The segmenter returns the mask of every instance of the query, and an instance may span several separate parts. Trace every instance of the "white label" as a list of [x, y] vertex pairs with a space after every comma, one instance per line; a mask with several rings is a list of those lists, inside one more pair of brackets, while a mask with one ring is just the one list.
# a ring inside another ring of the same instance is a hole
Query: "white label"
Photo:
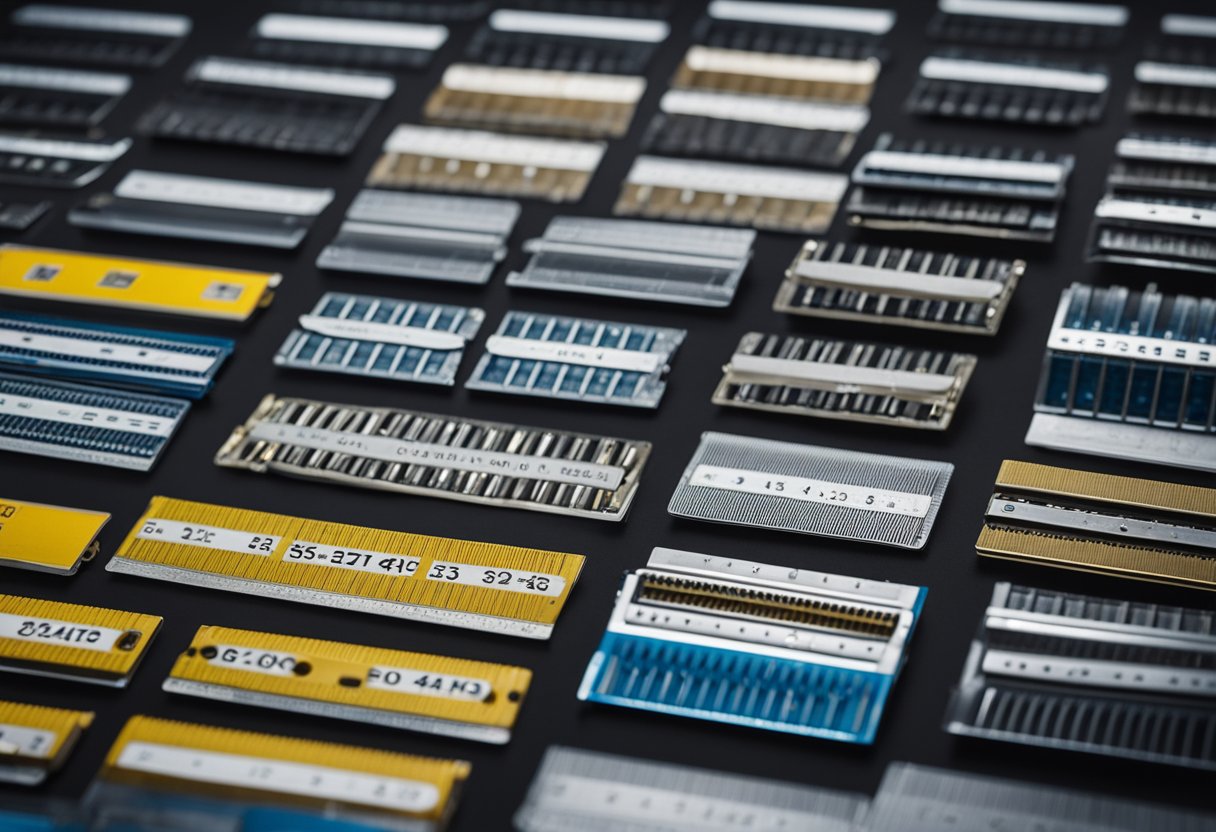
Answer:
[[406, 812], [427, 812], [439, 805], [440, 793], [436, 786], [424, 782], [267, 758], [194, 749], [141, 741], [130, 741], [123, 749], [116, 762], [118, 768], [205, 783], [365, 805]]
[[617, 466], [444, 445], [268, 422], [260, 422], [248, 433], [251, 439], [299, 446], [404, 464], [413, 464], [511, 477], [518, 477], [611, 490], [618, 488], [625, 478], [625, 470]]
[[875, 83], [881, 68], [878, 60], [868, 59], [854, 60], [729, 50], [700, 46], [691, 46], [685, 56], [685, 64], [695, 71], [787, 80], [837, 84], [868, 85]]
[[1216, 68], [1194, 65], [1163, 64], [1154, 62], [1143, 61], [1136, 64], [1134, 70], [1135, 79], [1141, 83], [1184, 86], [1205, 88], [1216, 87]]
[[[58, 356], [132, 364], [142, 368], [169, 369], [205, 375], [215, 364], [217, 360], [208, 356], [193, 355], [167, 350], [65, 336], [29, 333], [20, 330], [0, 328], [0, 347], [16, 348], [51, 353]], [[90, 331], [89, 335], [105, 335], [99, 332]]]
[[352, 548], [341, 545], [323, 544], [300, 540], [296, 540], [289, 545], [282, 558], [283, 562], [308, 564], [385, 575], [407, 577], [414, 575], [420, 563], [420, 559], [416, 557]]
[[924, 175], [935, 175], [1057, 184], [1065, 178], [1067, 171], [1062, 165], [1054, 163], [1006, 160], [921, 153], [886, 151], [871, 151], [862, 158], [864, 168]]
[[449, 675], [414, 669], [383, 666], [374, 666], [368, 670], [365, 688], [455, 700], [483, 702], [492, 694], [492, 684], [487, 680]]
[[529, 168], [567, 170], [591, 172], [597, 167], [605, 149], [605, 145], [598, 143], [507, 135], [488, 132], [408, 125], [398, 125], [383, 146], [383, 151], [491, 164], [514, 165]]
[[1167, 339], [1110, 332], [1091, 331], [1054, 326], [1048, 341], [1047, 349], [1167, 364], [1206, 367], [1216, 366], [1216, 345], [1171, 340]]
[[664, 21], [576, 14], [569, 14], [508, 10], [497, 10], [490, 15], [489, 24], [495, 31], [533, 34], [657, 43], [664, 41], [669, 33], [669, 25]]
[[1130, 137], [1119, 140], [1116, 147], [1117, 155], [1121, 158], [1173, 161], [1196, 164], [1216, 165], [1216, 143], [1201, 143], [1197, 141], [1183, 142], [1160, 140], [1141, 137]]
[[182, 15], [70, 6], [42, 4], [31, 4], [14, 11], [11, 20], [18, 25], [150, 35], [171, 38], [182, 37], [190, 32], [192, 25], [190, 18]]
[[657, 353], [595, 346], [494, 335], [487, 338], [486, 349], [490, 354], [513, 359], [547, 361], [598, 368], [651, 374], [662, 368], [665, 357]]
[[267, 14], [260, 19], [256, 28], [257, 35], [261, 38], [375, 46], [433, 51], [441, 47], [449, 35], [445, 26], [393, 22], [385, 20], [366, 21], [357, 19], [279, 14]]
[[193, 65], [192, 73], [195, 78], [208, 82], [262, 87], [384, 100], [391, 96], [395, 90], [395, 82], [390, 76], [308, 69], [291, 65], [231, 59], [207, 58]]
[[485, 94], [559, 99], [620, 104], [634, 104], [641, 98], [646, 86], [646, 79], [639, 77], [483, 66], [466, 64], [456, 64], [449, 67], [443, 75], [442, 83], [447, 89]]
[[560, 596], [565, 588], [565, 580], [562, 576], [517, 569], [509, 569], [436, 560], [432, 562], [425, 579], [443, 583], [464, 585], [517, 593], [555, 597]]
[[143, 170], [133, 170], [115, 187], [114, 194], [119, 197], [142, 200], [284, 214], [299, 216], [315, 216], [331, 203], [334, 195], [332, 190], [293, 187], [215, 178], [163, 173]]
[[55, 747], [58, 735], [52, 731], [17, 725], [0, 723], [0, 759], [7, 755], [48, 759]]
[[928, 517], [932, 504], [932, 496], [926, 495], [876, 489], [854, 484], [843, 484], [814, 479], [773, 474], [749, 470], [701, 464], [694, 468], [687, 485], [785, 498], [798, 501], [824, 504], [865, 511], [921, 518]]
[[939, 7], [942, 13], [1057, 23], [1103, 26], [1124, 26], [1128, 18], [1128, 9], [1124, 6], [1032, 0], [939, 0]]
[[1216, 37], [1216, 17], [1176, 14], [1167, 14], [1162, 17], [1161, 26], [1162, 33], [1177, 36]]
[[196, 523], [156, 518], [145, 519], [136, 534], [136, 538], [189, 546], [262, 556], [269, 556], [276, 550], [282, 539], [278, 536], [259, 534]]
[[176, 420], [119, 410], [60, 402], [29, 397], [5, 394], [0, 396], [0, 414], [127, 432], [141, 435], [167, 438], [172, 434], [176, 424]]
[[895, 395], [945, 395], [957, 384], [954, 376], [907, 370], [892, 370], [879, 368], [734, 353], [729, 368], [731, 374], [743, 377], [732, 379], [738, 383], [747, 383], [746, 376], [761, 377], [761, 381], [752, 383], [770, 383], [769, 378], [792, 384], [801, 381], [829, 386], [840, 393], [861, 393], [873, 391]]
[[214, 655], [204, 656], [208, 664], [219, 668], [244, 671], [279, 677], [290, 677], [294, 675], [293, 670], [298, 660], [294, 655], [282, 652], [244, 646], [228, 645], [215, 645], [217, 646], [200, 648], [209, 654], [214, 649]]
[[1105, 73], [1073, 71], [1009, 63], [930, 57], [924, 60], [920, 67], [920, 75], [928, 79], [1029, 87], [1099, 94], [1107, 90], [1108, 78]]
[[1176, 205], [1118, 199], [1104, 197], [1095, 208], [1095, 216], [1104, 219], [1118, 219], [1165, 225], [1187, 226], [1202, 229], [1216, 228], [1216, 208], [1206, 208], [1182, 205]]
[[466, 343], [465, 337], [455, 333], [415, 327], [352, 319], [343, 319], [314, 315], [302, 315], [299, 319], [300, 328], [331, 338], [367, 341], [431, 350], [447, 351], [463, 349]]
[[976, 302], [988, 302], [994, 300], [1003, 293], [1005, 286], [1001, 281], [934, 275], [840, 262], [805, 260], [798, 263], [794, 271], [797, 277], [821, 283], [867, 291]]
[[626, 178], [629, 184], [721, 194], [731, 194], [810, 202], [838, 202], [848, 187], [848, 177], [840, 174], [814, 173], [790, 169], [672, 159], [650, 156], [639, 156]]
[[129, 139], [123, 139], [112, 142], [94, 142], [36, 138], [6, 134], [0, 136], [0, 151], [13, 153], [100, 162], [110, 162], [122, 156], [130, 147], [133, 142]]
[[837, 105], [764, 96], [746, 95], [699, 90], [670, 90], [661, 98], [660, 107], [662, 112], [752, 123], [768, 124], [796, 129], [850, 132], [859, 132], [868, 124], [870, 113], [865, 106]]
[[886, 9], [867, 9], [820, 5], [802, 5], [791, 3], [752, 2], [748, 0], [715, 0], [709, 4], [708, 14], [715, 19], [860, 32], [875, 35], [886, 34], [893, 26], [897, 17], [894, 12]]
[[106, 653], [111, 652], [119, 640], [126, 635], [126, 631], [64, 621], [4, 613], [0, 613], [0, 638], [5, 638]]
[[47, 89], [115, 96], [126, 94], [133, 80], [128, 75], [9, 64], [0, 64], [0, 87], [9, 86], [39, 89]]

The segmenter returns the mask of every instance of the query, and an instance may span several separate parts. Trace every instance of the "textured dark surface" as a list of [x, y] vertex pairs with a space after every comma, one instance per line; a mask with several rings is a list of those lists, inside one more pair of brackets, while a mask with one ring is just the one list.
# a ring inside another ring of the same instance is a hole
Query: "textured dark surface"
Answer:
[[[446, 65], [460, 56], [473, 26], [460, 25], [427, 74], [401, 75], [399, 89], [351, 158], [338, 161], [138, 139], [133, 152], [81, 193], [7, 188], [3, 201], [56, 200], [52, 212], [27, 234], [3, 239], [71, 249], [281, 271], [285, 278], [274, 305], [243, 328], [84, 308], [43, 310], [104, 321], [236, 336], [240, 346], [210, 398], [197, 406], [151, 475], [7, 454], [0, 455], [0, 491], [6, 496], [112, 512], [99, 558], [70, 579], [4, 570], [1, 591], [162, 614], [166, 624], [128, 691], [0, 675], [0, 697], [97, 711], [99, 717], [68, 766], [41, 791], [49, 796], [81, 794], [125, 719], [139, 713], [468, 760], [474, 769], [453, 829], [465, 831], [506, 829], [546, 746], [559, 743], [771, 778], [872, 792], [889, 760], [904, 760], [1179, 804], [1211, 807], [1211, 775], [952, 738], [940, 729], [944, 709], [994, 581], [1009, 580], [1074, 591], [1210, 607], [1210, 594], [977, 559], [973, 547], [997, 467], [1005, 457], [1198, 484], [1213, 483], [1209, 475], [1036, 450], [1023, 446], [1049, 325], [1061, 290], [1074, 280], [1142, 286], [1155, 278], [1166, 291], [1210, 292], [1210, 279], [1083, 264], [1084, 235], [1117, 139], [1133, 124], [1123, 111], [1133, 62], [1157, 24], [1158, 4], [1136, 3], [1126, 42], [1108, 55], [1114, 84], [1106, 117], [1099, 125], [1072, 131], [911, 119], [902, 110], [924, 53], [929, 2], [902, 3], [860, 153], [881, 132], [1037, 147], [1078, 156], [1059, 237], [1053, 246], [853, 233], [838, 216], [830, 236], [1023, 257], [1031, 263], [999, 335], [994, 339], [786, 317], [770, 310], [782, 272], [803, 242], [794, 235], [760, 234], [754, 261], [731, 308], [719, 311], [506, 289], [501, 270], [486, 288], [319, 273], [313, 265], [394, 124], [418, 121], [422, 104]], [[655, 545], [929, 586], [926, 613], [873, 747], [861, 748], [578, 703], [575, 690], [608, 616], [622, 570], [642, 565]], [[534, 642], [112, 575], [103, 565], [154, 493], [376, 527], [580, 552], [588, 556], [586, 567], [550, 642]], [[341, 488], [220, 469], [210, 463], [215, 450], [267, 392], [370, 405], [389, 405], [650, 440], [656, 445], [631, 516], [621, 525]], [[689, 329], [661, 408], [654, 413], [277, 370], [270, 359], [298, 317], [327, 289], [482, 306], [487, 324], [465, 358], [460, 384], [507, 309], [576, 314]], [[512, 744], [495, 747], [175, 697], [159, 689], [174, 659], [200, 624], [217, 624], [519, 664], [536, 671]], [[929, 545], [915, 552], [677, 521], [666, 515], [667, 500], [702, 431], [711, 430], [950, 461], [957, 468]], [[750, 330], [815, 333], [976, 352], [980, 362], [951, 429], [939, 434], [715, 408], [708, 399], [739, 336]], [[298, 251], [290, 252], [77, 231], [63, 219], [70, 204], [111, 188], [128, 169], [135, 167], [336, 188], [337, 198]], [[518, 242], [537, 235], [557, 211], [607, 217], [642, 132], [683, 52], [702, 3], [679, 4], [671, 38], [652, 62], [650, 87], [627, 140], [613, 143], [583, 203], [565, 209], [529, 201], [518, 226], [506, 267], [523, 263]], [[262, 3], [181, 5], [196, 18], [195, 33], [163, 70], [139, 77], [133, 91], [105, 123], [110, 133], [124, 134], [155, 97], [175, 86], [192, 59], [208, 53], [242, 54]], [[1208, 0], [1175, 0], [1170, 11], [1212, 12]], [[0, 787], [0, 804], [28, 792]], [[1203, 124], [1179, 127], [1202, 136]]]

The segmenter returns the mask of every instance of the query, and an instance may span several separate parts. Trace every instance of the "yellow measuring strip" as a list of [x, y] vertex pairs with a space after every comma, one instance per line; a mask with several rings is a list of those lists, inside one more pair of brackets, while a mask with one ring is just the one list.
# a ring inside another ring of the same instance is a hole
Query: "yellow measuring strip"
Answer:
[[242, 321], [246, 320], [259, 308], [269, 304], [280, 278], [279, 274], [106, 256], [8, 244], [0, 247], [0, 293], [48, 300], [135, 308], [152, 311]]
[[110, 571], [304, 602], [535, 638], [547, 638], [581, 570], [584, 558], [580, 555], [375, 529], [181, 500], [156, 496], [106, 567]]
[[164, 686], [166, 691], [371, 723], [505, 744], [531, 680], [532, 671], [520, 667], [215, 626], [202, 626], [187, 650], [179, 656]]
[[48, 773], [59, 767], [74, 747], [79, 736], [92, 722], [95, 715], [91, 712], [78, 711], [0, 700], [0, 781], [17, 783], [23, 785], [36, 785], [42, 782]]
[[162, 621], [159, 616], [0, 594], [0, 669], [120, 686], [124, 687], [150, 644]]
[[453, 811], [458, 790], [471, 772], [469, 762], [435, 758], [165, 720], [137, 715], [128, 721], [107, 755], [100, 776], [103, 782], [147, 789], [185, 792], [264, 803], [269, 795], [275, 804], [332, 810], [336, 807], [439, 822]]
[[97, 536], [110, 518], [108, 513], [25, 502], [8, 498], [0, 498], [0, 565], [67, 575], [75, 574], [82, 560], [90, 560], [98, 550]]

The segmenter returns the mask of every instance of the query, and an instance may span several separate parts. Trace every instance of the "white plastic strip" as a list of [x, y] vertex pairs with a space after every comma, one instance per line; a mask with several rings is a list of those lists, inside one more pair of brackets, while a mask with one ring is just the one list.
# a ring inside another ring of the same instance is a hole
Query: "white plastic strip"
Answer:
[[246, 555], [269, 556], [279, 547], [282, 537], [190, 522], [158, 518], [151, 518], [144, 521], [136, 535], [137, 538], [172, 544], [227, 551]]
[[183, 37], [191, 31], [192, 25], [191, 19], [183, 15], [51, 4], [31, 4], [15, 10], [10, 18], [15, 25], [20, 25], [102, 32], [109, 32], [156, 36], [171, 38]]
[[691, 46], [685, 56], [684, 63], [694, 71], [778, 79], [787, 81], [835, 84], [869, 85], [876, 82], [882, 67], [877, 60], [869, 59], [853, 60], [807, 56], [750, 52], [702, 46]]
[[298, 321], [302, 329], [331, 338], [365, 341], [431, 350], [446, 351], [462, 349], [466, 343], [466, 338], [456, 333], [418, 327], [395, 325], [377, 322], [312, 315], [301, 315]]
[[1216, 88], [1216, 68], [1194, 65], [1167, 64], [1148, 61], [1143, 61], [1136, 64], [1134, 70], [1135, 79], [1140, 83], [1207, 88]]
[[334, 190], [296, 187], [216, 178], [157, 172], [137, 169], [129, 172], [115, 188], [114, 193], [117, 197], [151, 201], [302, 216], [316, 216], [328, 206], [334, 197]]
[[124, 747], [115, 763], [117, 768], [201, 783], [305, 797], [414, 813], [430, 811], [439, 804], [440, 792], [433, 784], [369, 773], [246, 755], [241, 755], [132, 740]]
[[848, 263], [806, 260], [796, 265], [795, 276], [811, 281], [869, 292], [901, 294], [979, 303], [992, 301], [1004, 291], [1004, 284], [994, 280], [982, 280], [926, 274], [913, 271], [902, 271]]
[[1106, 91], [1109, 80], [1105, 73], [1062, 70], [1011, 63], [929, 57], [924, 60], [919, 68], [921, 77], [929, 79], [971, 83], [1029, 87], [1098, 94]]
[[1130, 137], [1119, 140], [1116, 147], [1117, 157], [1127, 159], [1142, 159], [1156, 161], [1165, 161], [1216, 166], [1216, 141], [1203, 144], [1196, 142], [1179, 142], [1159, 140], [1146, 137]]
[[127, 633], [121, 630], [59, 620], [0, 613], [0, 638], [17, 640], [104, 653], [109, 653]]
[[465, 130], [409, 125], [399, 125], [384, 143], [384, 151], [392, 153], [403, 153], [492, 164], [502, 164], [541, 168], [591, 172], [597, 167], [606, 147], [600, 143], [506, 135], [483, 131]]
[[667, 38], [670, 28], [665, 21], [588, 15], [538, 12], [505, 9], [495, 11], [490, 15], [489, 24], [492, 29], [503, 32], [632, 41], [646, 43], [659, 43]]
[[104, 340], [105, 333], [87, 329], [88, 338], [32, 333], [16, 329], [6, 329], [4, 322], [0, 320], [0, 347], [14, 348], [51, 353], [57, 356], [99, 361], [130, 364], [141, 369], [166, 369], [200, 374], [208, 372], [216, 363], [216, 358], [148, 347], [92, 339], [100, 337]]
[[514, 359], [544, 361], [598, 368], [650, 374], [659, 370], [663, 365], [665, 357], [657, 353], [594, 346], [556, 341], [546, 341], [497, 335], [492, 335], [486, 341], [486, 351], [493, 355]]
[[1008, 160], [921, 153], [886, 151], [870, 151], [861, 159], [864, 167], [878, 170], [925, 175], [933, 175], [1057, 184], [1067, 176], [1068, 171], [1063, 165], [1055, 163]]
[[1207, 16], [1176, 14], [1165, 14], [1161, 22], [1161, 31], [1165, 34], [1177, 36], [1209, 37], [1216, 38], [1216, 17]]
[[405, 464], [415, 464], [495, 475], [548, 481], [611, 490], [617, 489], [624, 480], [625, 470], [617, 466], [452, 446], [312, 428], [269, 422], [260, 422], [249, 432], [250, 439], [287, 444]]
[[260, 38], [361, 45], [433, 51], [442, 46], [449, 35], [445, 26], [396, 22], [385, 20], [367, 20], [274, 13], [265, 15], [257, 23], [255, 31]]
[[848, 176], [779, 168], [645, 156], [639, 156], [627, 176], [627, 183], [633, 185], [680, 189], [706, 193], [729, 194], [807, 202], [839, 202], [848, 187]]
[[95, 142], [37, 138], [11, 134], [0, 134], [0, 152], [14, 153], [97, 162], [110, 162], [122, 156], [130, 147], [132, 143], [131, 139], [122, 139], [111, 142], [99, 141]]
[[194, 78], [206, 82], [261, 87], [383, 100], [389, 98], [395, 90], [396, 83], [390, 76], [347, 72], [333, 72], [284, 64], [210, 57], [198, 61], [191, 70]]
[[1102, 219], [1116, 219], [1168, 225], [1191, 227], [1210, 231], [1216, 227], [1216, 208], [1205, 208], [1181, 205], [1174, 205], [1104, 197], [1098, 204], [1095, 210], [1095, 216]]
[[171, 436], [176, 426], [175, 420], [141, 413], [7, 394], [0, 394], [0, 415], [42, 420], [165, 438]]
[[131, 88], [132, 80], [129, 75], [13, 64], [0, 64], [0, 87], [6, 86], [37, 89], [45, 89], [114, 96], [123, 95]]
[[1049, 2], [1038, 0], [939, 0], [939, 8], [943, 13], [1050, 23], [1121, 27], [1125, 25], [1130, 14], [1126, 6], [1085, 3]]
[[864, 511], [922, 518], [928, 517], [932, 502], [932, 496], [871, 488], [861, 485], [836, 483], [815, 479], [774, 474], [746, 469], [701, 464], [695, 467], [689, 479], [688, 486], [710, 488], [777, 497], [805, 502], [824, 504]]
[[58, 735], [53, 731], [12, 724], [0, 723], [0, 759], [16, 756], [38, 759], [49, 759], [52, 751], [55, 747]]
[[660, 109], [666, 113], [772, 125], [797, 129], [857, 133], [864, 129], [870, 118], [869, 108], [862, 106], [839, 105], [772, 97], [697, 90], [668, 90], [660, 100]]
[[485, 702], [493, 691], [492, 683], [484, 679], [447, 675], [425, 670], [385, 666], [373, 666], [368, 671], [364, 687], [370, 689], [460, 701]]
[[844, 393], [878, 390], [885, 391], [892, 395], [939, 395], [948, 393], [955, 384], [954, 376], [903, 370], [895, 370], [791, 359], [786, 359], [735, 353], [732, 357], [729, 367], [732, 383], [748, 383], [746, 376], [764, 377], [765, 381], [754, 383], [767, 384], [777, 383], [767, 379], [776, 379], [793, 384], [805, 382], [831, 386], [839, 392]]
[[848, 31], [874, 35], [883, 35], [893, 27], [896, 19], [895, 12], [887, 9], [858, 8], [822, 5], [802, 5], [790, 3], [752, 2], [745, 0], [715, 0], [709, 4], [708, 13], [713, 19]]
[[484, 66], [469, 64], [454, 64], [443, 73], [442, 86], [452, 90], [484, 94], [621, 104], [636, 104], [646, 89], [646, 79], [640, 77]]

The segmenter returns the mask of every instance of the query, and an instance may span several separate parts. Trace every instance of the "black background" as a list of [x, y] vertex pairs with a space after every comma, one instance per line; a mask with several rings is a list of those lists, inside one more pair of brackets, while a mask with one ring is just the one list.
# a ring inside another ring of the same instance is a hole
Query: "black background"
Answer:
[[[85, 191], [54, 193], [8, 187], [4, 201], [54, 199], [51, 214], [25, 235], [7, 237], [27, 244], [281, 272], [285, 276], [274, 305], [243, 327], [93, 309], [40, 309], [121, 324], [228, 335], [240, 346], [210, 397], [197, 405], [151, 474], [0, 453], [0, 493], [19, 499], [108, 511], [114, 516], [102, 537], [102, 555], [72, 579], [8, 570], [0, 578], [4, 592], [161, 614], [166, 624], [126, 691], [11, 675], [0, 676], [0, 697], [97, 711], [98, 718], [67, 767], [41, 790], [49, 796], [81, 795], [125, 719], [143, 714], [467, 760], [474, 768], [452, 828], [465, 831], [506, 829], [546, 746], [557, 743], [763, 777], [873, 793], [888, 761], [909, 761], [1178, 804], [1212, 807], [1210, 774], [955, 738], [940, 730], [944, 709], [994, 582], [1005, 580], [1102, 595], [1210, 608], [1209, 594], [976, 558], [974, 544], [997, 468], [1005, 457], [1212, 486], [1211, 475], [1031, 449], [1023, 445], [1045, 343], [1060, 291], [1074, 280], [1141, 287], [1155, 279], [1165, 291], [1211, 292], [1211, 277], [1088, 265], [1083, 262], [1086, 230], [1117, 140], [1130, 128], [1175, 128], [1131, 120], [1123, 111], [1133, 64], [1163, 11], [1212, 12], [1210, 0], [1175, 0], [1171, 7], [1137, 2], [1121, 48], [1100, 57], [1113, 69], [1110, 102], [1102, 124], [1074, 131], [911, 119], [901, 111], [919, 62], [932, 46], [924, 37], [930, 2], [902, 3], [860, 151], [881, 132], [1036, 147], [1078, 156], [1059, 235], [1053, 246], [851, 231], [838, 215], [829, 239], [859, 239], [1026, 258], [1030, 265], [998, 337], [988, 338], [786, 317], [770, 309], [781, 275], [803, 241], [796, 235], [759, 234], [754, 260], [730, 309], [712, 310], [506, 289], [501, 269], [486, 287], [320, 273], [313, 266], [394, 124], [420, 121], [421, 105], [446, 66], [460, 57], [473, 25], [459, 25], [426, 74], [407, 74], [352, 158], [336, 161], [138, 138], [131, 152]], [[621, 571], [641, 566], [656, 545], [930, 587], [926, 610], [873, 747], [858, 747], [577, 702], [575, 690], [610, 613]], [[576, 552], [587, 555], [585, 570], [549, 642], [511, 638], [108, 574], [103, 564], [155, 494], [390, 529]], [[630, 517], [617, 524], [338, 487], [216, 468], [210, 460], [222, 442], [267, 392], [368, 405], [387, 405], [648, 440], [655, 445]], [[660, 410], [647, 412], [279, 370], [270, 359], [295, 322], [328, 289], [482, 306], [488, 313], [481, 334], [466, 353], [460, 385], [506, 309], [573, 314], [688, 329]], [[536, 673], [511, 744], [499, 747], [171, 696], [159, 689], [173, 661], [202, 623], [223, 625], [524, 665]], [[953, 462], [957, 466], [929, 545], [917, 552], [674, 520], [665, 511], [672, 490], [704, 429]], [[943, 434], [716, 408], [708, 399], [739, 336], [750, 330], [830, 334], [976, 352], [980, 362], [951, 429]], [[65, 224], [66, 209], [89, 194], [108, 191], [131, 167], [334, 188], [337, 197], [298, 250], [285, 253], [235, 246], [79, 231]], [[651, 82], [627, 140], [613, 142], [584, 201], [572, 207], [526, 202], [505, 267], [522, 265], [519, 242], [538, 235], [556, 212], [608, 216], [638, 139], [685, 48], [703, 3], [676, 3], [672, 35], [651, 64]], [[104, 127], [123, 136], [155, 97], [173, 88], [195, 56], [248, 53], [247, 35], [266, 2], [176, 4], [196, 19], [193, 35], [165, 68], [143, 75]], [[30, 792], [0, 786], [0, 805]], [[1212, 125], [1190, 124], [1176, 131], [1212, 135]], [[126, 3], [167, 10], [170, 4]]]

